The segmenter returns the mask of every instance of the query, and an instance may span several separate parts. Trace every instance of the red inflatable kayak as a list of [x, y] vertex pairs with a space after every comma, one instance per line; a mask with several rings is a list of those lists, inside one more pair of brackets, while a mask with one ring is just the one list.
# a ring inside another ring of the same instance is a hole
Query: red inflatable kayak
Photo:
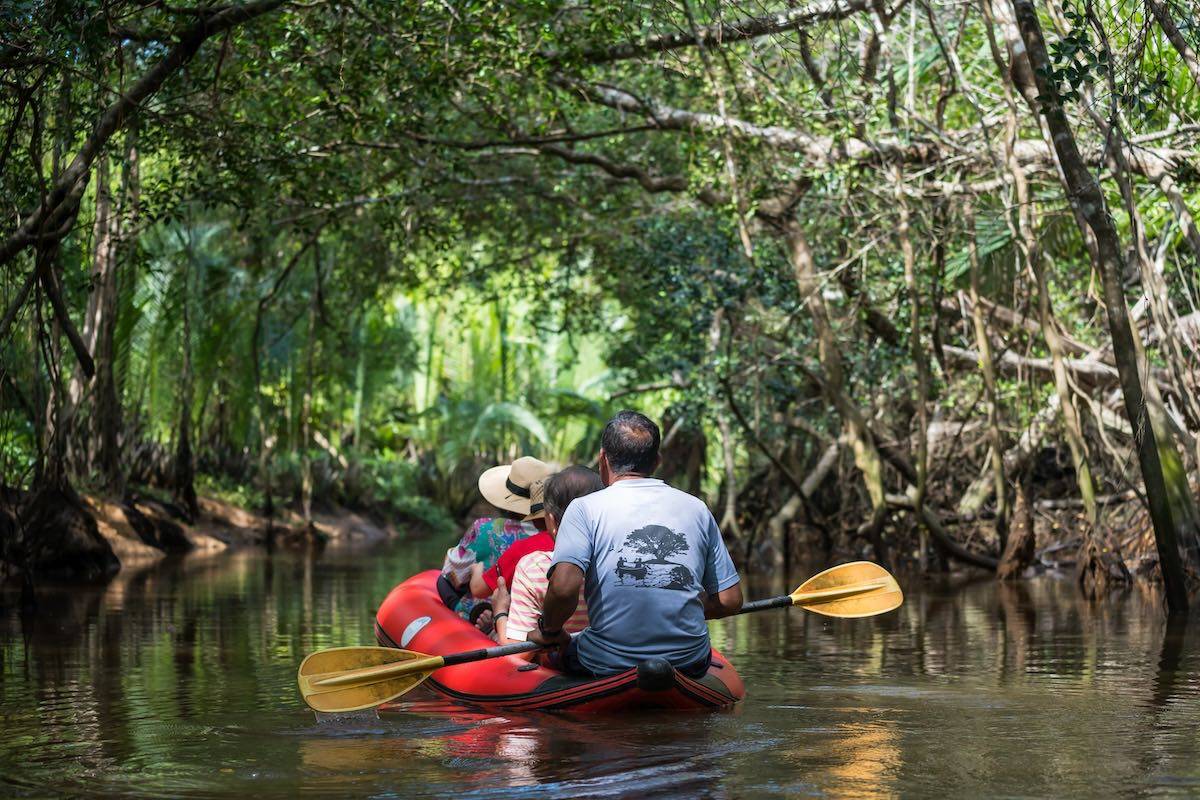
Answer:
[[[432, 674], [425, 684], [441, 695], [458, 703], [517, 710], [550, 710], [567, 709], [578, 712], [607, 712], [634, 709], [708, 709], [732, 706], [745, 696], [744, 686], [734, 667], [714, 649], [711, 666], [705, 676], [693, 680], [672, 669], [663, 659], [655, 659], [621, 673], [596, 679], [573, 677], [515, 656], [445, 667]], [[437, 570], [429, 570], [409, 578], [391, 591], [378, 610], [375, 628], [379, 645], [443, 655], [493, 646], [494, 642], [443, 604], [436, 590]]]

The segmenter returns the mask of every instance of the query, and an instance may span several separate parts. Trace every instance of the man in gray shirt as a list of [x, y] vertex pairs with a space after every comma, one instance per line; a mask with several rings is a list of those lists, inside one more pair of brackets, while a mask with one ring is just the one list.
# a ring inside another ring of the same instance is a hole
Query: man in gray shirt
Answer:
[[[660, 433], [657, 425], [639, 412], [622, 411], [605, 425], [598, 467], [606, 489], [572, 501], [559, 526], [539, 630], [529, 633], [529, 641], [563, 646], [563, 665], [568, 672], [597, 676], [612, 674], [633, 667], [650, 658], [662, 657], [686, 674], [696, 676], [706, 672], [712, 654], [705, 620], [736, 614], [743, 602], [739, 578], [712, 514], [702, 501], [650, 477], [660, 464]], [[576, 608], [581, 585], [584, 589], [590, 624], [574, 641], [561, 630]]]

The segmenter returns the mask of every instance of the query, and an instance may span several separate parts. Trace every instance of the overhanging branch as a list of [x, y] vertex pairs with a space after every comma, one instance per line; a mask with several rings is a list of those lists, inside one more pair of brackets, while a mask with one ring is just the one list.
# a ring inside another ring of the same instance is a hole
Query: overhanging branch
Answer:
[[[841, 20], [870, 9], [867, 0], [819, 0], [807, 5], [762, 16], [746, 17], [729, 22], [700, 27], [683, 31], [649, 37], [640, 41], [604, 47], [586, 48], [575, 57], [585, 63], [601, 64], [632, 59], [700, 45], [707, 47], [718, 46], [801, 29], [823, 22]], [[553, 62], [566, 61], [571, 54], [557, 51], [544, 52], [545, 59]], [[901, 0], [901, 7], [908, 0]]]

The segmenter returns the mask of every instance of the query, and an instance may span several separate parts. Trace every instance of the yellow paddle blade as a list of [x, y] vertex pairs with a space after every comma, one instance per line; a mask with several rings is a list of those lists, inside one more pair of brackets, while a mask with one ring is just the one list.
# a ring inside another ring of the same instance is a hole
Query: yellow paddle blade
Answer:
[[342, 647], [319, 651], [305, 658], [298, 671], [298, 684], [303, 699], [313, 710], [331, 713], [343, 713], [375, 707], [410, 691], [425, 680], [441, 663], [443, 659], [411, 651], [381, 647]]
[[873, 616], [893, 610], [903, 603], [903, 594], [897, 582], [885, 569], [871, 562], [859, 561], [832, 567], [807, 580], [791, 594], [793, 604], [813, 612], [832, 617], [853, 618]]

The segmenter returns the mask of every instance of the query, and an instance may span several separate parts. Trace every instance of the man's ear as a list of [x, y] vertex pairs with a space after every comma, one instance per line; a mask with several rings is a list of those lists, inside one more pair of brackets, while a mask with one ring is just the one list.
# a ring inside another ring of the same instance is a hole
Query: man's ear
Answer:
[[603, 448], [599, 451], [598, 464], [599, 472], [602, 482], [606, 487], [611, 485], [611, 469], [608, 462], [607, 456]]

